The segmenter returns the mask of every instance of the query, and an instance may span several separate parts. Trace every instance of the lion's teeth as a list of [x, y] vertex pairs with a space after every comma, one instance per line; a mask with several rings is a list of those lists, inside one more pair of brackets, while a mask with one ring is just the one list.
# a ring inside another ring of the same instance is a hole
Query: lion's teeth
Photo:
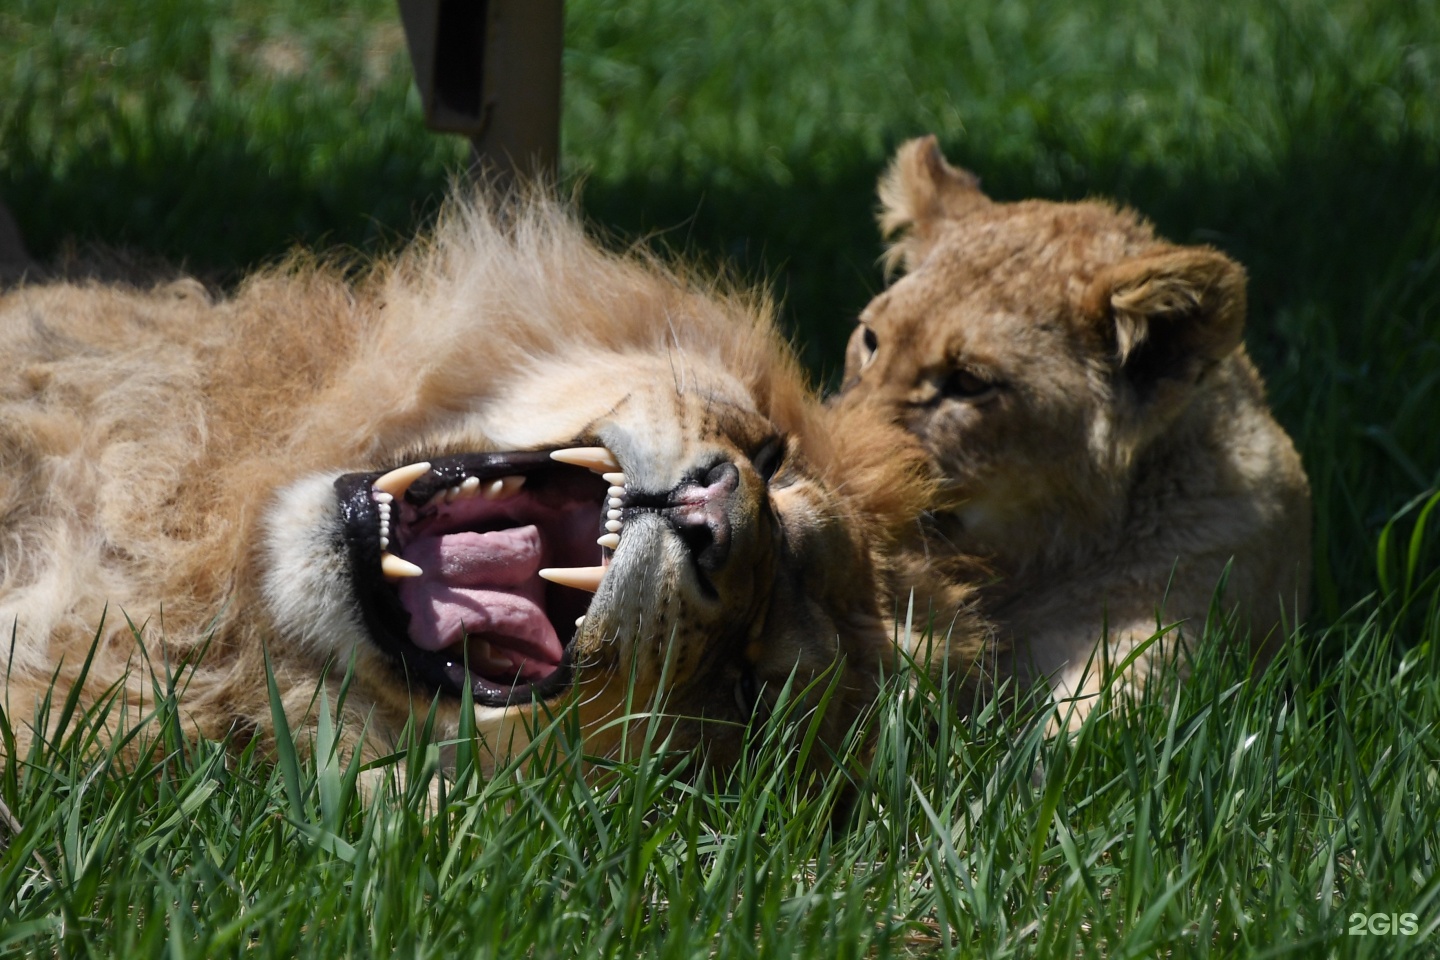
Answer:
[[538, 571], [539, 577], [555, 583], [592, 592], [597, 590], [608, 567], [603, 566], [588, 567], [556, 568], [543, 568]]
[[483, 497], [488, 500], [500, 500], [507, 499], [516, 495], [524, 485], [526, 479], [524, 475], [511, 475], [488, 482], [482, 489]]
[[418, 566], [402, 558], [388, 552], [381, 552], [381, 566], [382, 572], [386, 577], [402, 579], [421, 576], [424, 571]]
[[582, 615], [575, 620], [575, 626], [578, 628], [582, 626], [586, 618]]
[[622, 511], [619, 509], [612, 509], [607, 512], [607, 518], [610, 520], [620, 520], [622, 516]]
[[382, 551], [388, 550], [389, 542], [388, 536], [382, 533], [378, 540]]
[[597, 544], [603, 547], [613, 550], [618, 547], [620, 541], [620, 537], [618, 533], [608, 533], [597, 538]]
[[471, 665], [476, 666], [491, 672], [509, 670], [514, 669], [515, 665], [510, 659], [496, 655], [490, 643], [483, 641], [474, 642], [468, 652], [471, 659]]
[[613, 499], [623, 498], [627, 491], [626, 488], [617, 486], [611, 486], [607, 492], [609, 497]]
[[430, 471], [432, 465], [428, 462], [422, 462], [400, 467], [385, 474], [372, 483], [372, 489], [381, 493], [386, 493], [396, 498], [401, 497], [415, 481]]
[[618, 471], [621, 466], [612, 453], [603, 447], [581, 447], [552, 451], [550, 457], [557, 461], [586, 468], [596, 473], [602, 474]]
[[621, 520], [617, 519], [608, 519], [604, 526], [607, 531], [618, 534], [623, 528], [623, 524]]
[[459, 486], [459, 494], [468, 497], [474, 496], [478, 492], [481, 482], [478, 478], [472, 476], [465, 479]]
[[606, 473], [601, 476], [605, 481], [615, 487], [624, 487], [626, 483], [625, 473]]
[[393, 502], [393, 496], [389, 493], [382, 491], [372, 489], [372, 494], [375, 502], [382, 505], [387, 505]]

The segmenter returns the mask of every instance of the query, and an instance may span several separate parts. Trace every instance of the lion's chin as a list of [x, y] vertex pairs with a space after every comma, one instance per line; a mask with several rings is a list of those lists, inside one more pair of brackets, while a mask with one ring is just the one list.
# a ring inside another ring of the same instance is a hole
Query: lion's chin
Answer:
[[548, 451], [498, 453], [449, 453], [386, 471], [343, 474], [333, 483], [354, 605], [369, 639], [396, 662], [408, 681], [439, 693], [458, 694], [467, 687], [478, 705], [505, 706], [560, 697], [572, 683], [571, 649], [576, 628], [603, 573], [616, 538], [605, 529], [624, 498], [600, 472], [606, 463], [578, 466], [558, 461]]

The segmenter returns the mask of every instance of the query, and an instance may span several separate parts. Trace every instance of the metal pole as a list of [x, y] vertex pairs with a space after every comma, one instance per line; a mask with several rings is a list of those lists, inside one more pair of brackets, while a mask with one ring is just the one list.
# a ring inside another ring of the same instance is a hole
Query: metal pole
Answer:
[[563, 0], [398, 0], [428, 127], [471, 138], [475, 168], [496, 182], [541, 178], [553, 179], [558, 168], [563, 22]]

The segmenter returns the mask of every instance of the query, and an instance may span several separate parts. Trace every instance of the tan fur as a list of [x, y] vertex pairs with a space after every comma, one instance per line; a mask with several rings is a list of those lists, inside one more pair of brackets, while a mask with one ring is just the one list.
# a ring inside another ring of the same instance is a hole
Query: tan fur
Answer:
[[[152, 661], [175, 663], [210, 645], [185, 692], [185, 717], [206, 735], [265, 736], [269, 714], [262, 651], [268, 647], [291, 718], [300, 723], [319, 680], [357, 665], [349, 712], [368, 721], [372, 751], [386, 750], [415, 707], [423, 717], [433, 699], [367, 639], [348, 591], [333, 479], [451, 453], [604, 444], [619, 458], [631, 491], [659, 496], [713, 463], [734, 464], [737, 490], [724, 506], [731, 529], [728, 558], [702, 586], [684, 542], [652, 512], [632, 518], [572, 646], [588, 750], [606, 753], [620, 742], [625, 710], [662, 706], [676, 716], [676, 742], [706, 742], [719, 761], [732, 757], [748, 715], [736, 702], [737, 678], [753, 669], [762, 713], [794, 671], [798, 690], [833, 668], [842, 672], [824, 732], [834, 741], [873, 698], [889, 657], [884, 548], [930, 496], [919, 448], [878, 461], [851, 455], [872, 448], [864, 435], [833, 438], [763, 300], [666, 269], [641, 253], [617, 257], [594, 246], [556, 204], [533, 196], [495, 212], [481, 202], [452, 205], [433, 237], [350, 282], [341, 266], [303, 257], [252, 277], [224, 299], [188, 279], [149, 289], [89, 283], [22, 286], [0, 299], [0, 336], [7, 348], [0, 380], [0, 624], [16, 634], [3, 707], [22, 726], [56, 670], [70, 685], [104, 617], [100, 649], [85, 689], [88, 702], [116, 683], [137, 713], [150, 691], [126, 617], [143, 629]], [[532, 721], [557, 705], [476, 708], [478, 726], [497, 752], [525, 740]], [[778, 437], [786, 455], [768, 486], [751, 459]], [[458, 730], [458, 698], [440, 694], [439, 736]], [[973, 650], [974, 632], [956, 631], [956, 651]]]
[[1024, 676], [1047, 675], [1083, 717], [1098, 686], [1098, 662], [1085, 670], [1107, 628], [1109, 660], [1117, 664], [1163, 623], [1181, 626], [1139, 658], [1129, 675], [1138, 682], [1158, 657], [1176, 650], [1169, 638], [1198, 636], [1226, 567], [1230, 577], [1218, 609], [1239, 608], [1260, 655], [1276, 640], [1281, 615], [1304, 614], [1309, 576], [1310, 511], [1307, 479], [1292, 443], [1266, 408], [1263, 385], [1242, 344], [1245, 309], [1245, 271], [1215, 249], [1166, 243], [1138, 215], [1105, 203], [993, 202], [980, 191], [976, 177], [947, 164], [932, 137], [904, 144], [880, 184], [882, 230], [897, 237], [886, 258], [906, 274], [868, 305], [851, 340], [839, 409], [868, 408], [920, 439], [951, 502], [910, 538], [907, 551], [932, 558], [967, 558], [990, 569], [980, 608], [1013, 647], [1014, 668]]

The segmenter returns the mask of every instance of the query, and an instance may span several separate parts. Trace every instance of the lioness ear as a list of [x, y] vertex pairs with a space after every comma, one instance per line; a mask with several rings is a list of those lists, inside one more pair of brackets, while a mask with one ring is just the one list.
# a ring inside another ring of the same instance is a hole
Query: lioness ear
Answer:
[[957, 218], [978, 207], [992, 203], [980, 190], [978, 178], [970, 172], [951, 166], [942, 155], [935, 135], [909, 140], [899, 148], [893, 161], [880, 180], [878, 190], [881, 207], [878, 219], [882, 235], [887, 239], [902, 234], [889, 248], [884, 258], [887, 270], [900, 266], [911, 270], [922, 261], [934, 244], [937, 220]]
[[1101, 336], [1113, 344], [1116, 363], [1128, 379], [1144, 392], [1163, 380], [1193, 383], [1209, 367], [1232, 353], [1241, 343], [1246, 311], [1245, 269], [1219, 252], [1205, 247], [1170, 248], [1124, 261], [1099, 273], [1088, 290], [1082, 309], [1100, 328]]

